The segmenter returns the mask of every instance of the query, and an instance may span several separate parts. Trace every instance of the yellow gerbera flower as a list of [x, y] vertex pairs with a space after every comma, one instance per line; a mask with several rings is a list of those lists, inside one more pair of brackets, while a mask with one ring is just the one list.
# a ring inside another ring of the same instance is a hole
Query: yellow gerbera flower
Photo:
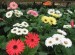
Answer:
[[57, 14], [53, 13], [52, 13], [51, 15], [57, 18], [61, 17]]
[[48, 23], [49, 21], [49, 17], [45, 16], [44, 15], [41, 19], [44, 23]]
[[49, 17], [49, 24], [52, 25], [56, 25], [57, 24], [57, 20], [53, 17]]

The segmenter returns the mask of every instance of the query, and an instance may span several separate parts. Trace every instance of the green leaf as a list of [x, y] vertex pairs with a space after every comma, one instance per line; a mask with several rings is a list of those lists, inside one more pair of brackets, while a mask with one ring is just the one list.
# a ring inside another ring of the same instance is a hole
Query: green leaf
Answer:
[[39, 46], [36, 47], [31, 49], [28, 47], [26, 47], [24, 53], [23, 51], [22, 55], [35, 55], [35, 53], [36, 53]]
[[5, 33], [6, 32], [10, 30], [11, 28], [7, 26], [5, 27], [4, 28]]
[[0, 26], [2, 26], [6, 24], [4, 22], [0, 22]]
[[9, 40], [13, 38], [16, 38], [16, 35], [11, 33], [10, 31], [9, 34], [7, 36]]
[[1, 37], [0, 35], [0, 43], [4, 42], [6, 39], [6, 37], [2, 35]]
[[5, 50], [6, 48], [6, 46], [7, 42], [3, 42], [1, 43], [0, 44], [0, 48]]
[[43, 52], [39, 52], [39, 55], [47, 55], [47, 53]]

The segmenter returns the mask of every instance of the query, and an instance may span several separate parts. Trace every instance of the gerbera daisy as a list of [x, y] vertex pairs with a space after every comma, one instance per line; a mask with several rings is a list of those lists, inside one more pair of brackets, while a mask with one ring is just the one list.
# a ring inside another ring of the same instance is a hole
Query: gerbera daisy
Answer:
[[21, 25], [18, 23], [17, 23], [12, 26], [16, 27], [14, 26], [18, 27]]
[[15, 28], [11, 29], [11, 33], [16, 33], [17, 32], [19, 28], [17, 27], [13, 27]]
[[60, 16], [59, 14], [53, 13], [51, 15], [57, 18], [61, 17]]
[[17, 55], [21, 54], [21, 51], [22, 53], [25, 47], [24, 44], [21, 40], [17, 39], [19, 40], [11, 39], [13, 40], [10, 40], [6, 46], [6, 52], [10, 55]]
[[39, 42], [40, 39], [39, 38], [38, 34], [34, 33], [28, 33], [28, 35], [24, 38], [26, 38], [25, 42], [27, 45], [28, 46], [31, 48], [33, 48], [37, 46]]
[[64, 30], [58, 29], [57, 28], [57, 32], [63, 35], [67, 35], [67, 34]]
[[23, 12], [18, 10], [14, 10], [14, 13], [16, 17], [21, 17], [23, 14]]
[[18, 4], [17, 3], [13, 1], [12, 3], [11, 1], [8, 8], [11, 9], [17, 9], [18, 8]]
[[32, 16], [36, 17], [38, 16], [38, 12], [34, 10], [29, 10], [28, 9], [27, 14], [34, 15]]
[[71, 47], [72, 45], [72, 41], [68, 38], [62, 38], [61, 41], [61, 45], [65, 46], [66, 47]]
[[55, 45], [57, 45], [61, 43], [61, 39], [65, 37], [64, 35], [59, 34], [55, 34], [52, 36], [55, 41]]
[[55, 13], [55, 9], [49, 9], [47, 13], [50, 15]]
[[49, 17], [45, 16], [44, 16], [41, 18], [42, 22], [47, 23], [49, 22]]
[[51, 46], [52, 48], [55, 43], [55, 40], [51, 37], [50, 37], [45, 40], [45, 44], [47, 47]]
[[22, 35], [22, 30], [23, 29], [19, 28], [16, 33], [18, 35]]
[[62, 13], [58, 10], [54, 11], [57, 12], [55, 13], [59, 15], [60, 18], [62, 15]]
[[53, 17], [49, 17], [49, 24], [52, 25], [56, 25], [57, 24], [57, 20]]
[[8, 11], [6, 14], [7, 19], [8, 18], [12, 17], [13, 13], [13, 11]]
[[[63, 28], [72, 28], [72, 26], [70, 25], [63, 25]], [[75, 25], [74, 26], [75, 28]]]
[[26, 35], [26, 33], [27, 35], [29, 31], [25, 28], [22, 29], [22, 34]]
[[24, 20], [21, 24], [22, 26], [27, 27], [30, 25], [26, 22]]

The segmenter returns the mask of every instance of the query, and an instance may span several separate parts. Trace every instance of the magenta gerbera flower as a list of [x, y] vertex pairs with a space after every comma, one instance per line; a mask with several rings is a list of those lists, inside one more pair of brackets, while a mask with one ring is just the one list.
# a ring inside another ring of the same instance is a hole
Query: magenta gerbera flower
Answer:
[[39, 42], [40, 39], [39, 38], [38, 34], [34, 33], [28, 33], [28, 35], [24, 38], [26, 38], [25, 42], [27, 45], [28, 46], [31, 48], [33, 48], [37, 46]]
[[17, 55], [21, 54], [21, 51], [22, 53], [25, 47], [24, 44], [21, 40], [17, 39], [19, 40], [17, 40], [13, 39], [9, 41], [6, 47], [6, 52], [10, 55]]

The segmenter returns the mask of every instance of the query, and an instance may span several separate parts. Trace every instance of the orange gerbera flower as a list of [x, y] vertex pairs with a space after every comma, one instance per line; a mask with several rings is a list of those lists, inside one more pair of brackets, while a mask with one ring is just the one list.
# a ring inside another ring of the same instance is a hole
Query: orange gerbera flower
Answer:
[[52, 4], [52, 2], [51, 1], [47, 1], [42, 4], [45, 6], [51, 6]]

